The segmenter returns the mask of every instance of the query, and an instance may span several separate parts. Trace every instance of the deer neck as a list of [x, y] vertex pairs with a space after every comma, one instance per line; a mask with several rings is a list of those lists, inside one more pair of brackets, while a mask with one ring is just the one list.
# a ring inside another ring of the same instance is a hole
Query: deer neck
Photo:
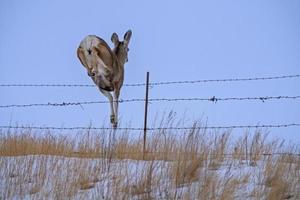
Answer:
[[118, 61], [118, 64], [123, 67], [124, 67], [126, 60], [125, 62], [125, 58], [122, 57], [119, 53], [117, 49], [114, 49], [113, 51], [115, 54]]

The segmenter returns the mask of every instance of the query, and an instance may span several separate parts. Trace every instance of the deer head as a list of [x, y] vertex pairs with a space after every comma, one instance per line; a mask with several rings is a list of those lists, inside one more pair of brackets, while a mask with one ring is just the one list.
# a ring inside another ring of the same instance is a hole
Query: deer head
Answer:
[[115, 33], [112, 34], [111, 41], [113, 42], [114, 46], [113, 51], [117, 57], [120, 63], [120, 64], [124, 65], [127, 61], [128, 63], [128, 52], [129, 50], [128, 45], [133, 31], [129, 30], [125, 33], [124, 37], [124, 41], [119, 41], [119, 38], [117, 34]]

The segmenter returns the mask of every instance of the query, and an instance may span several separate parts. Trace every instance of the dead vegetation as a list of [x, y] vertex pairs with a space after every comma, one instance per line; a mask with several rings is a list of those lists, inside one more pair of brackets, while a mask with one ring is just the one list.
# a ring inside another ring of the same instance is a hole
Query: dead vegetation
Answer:
[[[143, 142], [139, 134], [133, 135], [127, 131], [115, 133], [113, 141], [112, 131], [94, 131], [80, 132], [72, 136], [63, 133], [37, 132], [30, 130], [1, 130], [0, 143], [0, 199], [26, 198], [41, 199], [198, 199], [299, 199], [300, 159], [295, 153], [300, 153], [296, 146], [285, 146], [281, 140], [267, 140], [267, 134], [263, 134], [264, 130], [257, 130], [252, 134], [248, 131], [239, 138], [232, 138], [229, 130], [222, 132], [211, 132], [201, 129], [197, 129], [199, 123], [194, 123], [194, 128], [190, 130], [172, 130], [162, 129], [157, 132], [150, 132], [147, 141], [147, 152], [143, 161], [142, 146]], [[179, 124], [170, 116], [161, 123], [161, 127], [174, 126]], [[272, 155], [279, 152], [282, 154]]]

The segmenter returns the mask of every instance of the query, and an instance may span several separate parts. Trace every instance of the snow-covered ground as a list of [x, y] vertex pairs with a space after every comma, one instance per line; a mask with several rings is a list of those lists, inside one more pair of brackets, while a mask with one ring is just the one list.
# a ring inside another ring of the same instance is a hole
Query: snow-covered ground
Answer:
[[29, 155], [13, 157], [0, 157], [0, 199], [300, 199], [300, 157], [265, 156], [260, 160], [256, 162], [228, 157], [221, 161], [213, 160], [201, 160], [201, 156], [193, 161], [183, 160], [170, 161], [156, 160], [148, 161], [123, 159], [125, 160], [95, 159], [39, 155]]

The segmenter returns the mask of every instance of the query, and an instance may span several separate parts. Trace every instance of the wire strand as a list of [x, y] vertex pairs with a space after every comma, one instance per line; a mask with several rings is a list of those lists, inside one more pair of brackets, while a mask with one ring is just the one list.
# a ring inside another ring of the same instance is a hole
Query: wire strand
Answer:
[[[185, 130], [214, 129], [238, 129], [269, 128], [279, 128], [296, 127], [300, 126], [300, 123], [291, 123], [287, 124], [274, 124], [254, 125], [241, 125], [221, 126], [207, 126], [199, 127], [195, 126], [191, 127], [154, 127], [148, 128], [146, 129], [150, 131], [161, 130]], [[24, 125], [17, 126], [5, 125], [1, 125], [0, 128], [5, 129], [26, 129], [47, 130], [115, 130], [113, 129], [115, 128], [107, 127], [68, 127], [38, 126], [22, 126]], [[143, 131], [144, 129], [145, 128], [119, 127], [117, 128], [114, 129], [118, 130], [124, 130], [139, 131]]]
[[[214, 96], [210, 98], [197, 98], [199, 97], [191, 98], [151, 98], [147, 101], [152, 102], [156, 102], [165, 101], [169, 102], [184, 101], [210, 101], [216, 103], [219, 101], [249, 101], [258, 100], [264, 102], [268, 100], [279, 100], [284, 99], [295, 100], [300, 98], [300, 96], [273, 96], [251, 97], [234, 97], [218, 98]], [[22, 107], [27, 107], [46, 106], [60, 106], [58, 107], [67, 106], [87, 105], [90, 104], [100, 104], [109, 103], [109, 101], [87, 101], [83, 102], [73, 102], [51, 103], [43, 103], [21, 104], [0, 105], [0, 108]], [[140, 102], [144, 102], [145, 100], [146, 99], [141, 99], [135, 98], [137, 99], [129, 99], [119, 100], [119, 103]]]
[[[192, 80], [176, 81], [156, 82], [149, 83], [150, 86], [166, 85], [181, 84], [194, 84], [199, 83], [220, 82], [231, 82], [252, 81], [258, 81], [273, 80], [282, 79], [299, 78], [300, 76], [300, 75], [296, 74], [297, 75], [288, 75], [278, 76], [260, 77], [240, 78], [217, 79], [212, 79]], [[0, 84], [0, 87], [96, 87], [95, 85], [89, 84]], [[131, 84], [125, 84], [122, 86], [129, 87], [135, 87], [144, 86], [147, 84], [143, 83], [135, 83]]]

